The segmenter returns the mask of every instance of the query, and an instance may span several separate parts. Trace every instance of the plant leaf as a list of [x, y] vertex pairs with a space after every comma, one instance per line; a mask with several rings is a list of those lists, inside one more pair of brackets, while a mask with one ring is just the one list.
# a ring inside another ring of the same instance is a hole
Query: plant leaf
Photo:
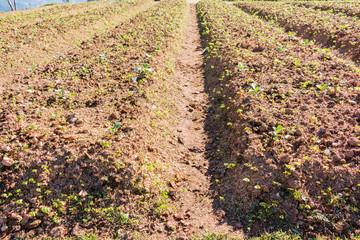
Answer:
[[121, 124], [121, 122], [116, 122], [114, 126], [113, 125], [113, 129], [117, 129], [120, 128]]

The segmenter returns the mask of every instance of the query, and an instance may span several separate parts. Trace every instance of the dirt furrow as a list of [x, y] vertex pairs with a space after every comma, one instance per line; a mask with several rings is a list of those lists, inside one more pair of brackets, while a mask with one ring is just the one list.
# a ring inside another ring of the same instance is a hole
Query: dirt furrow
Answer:
[[[195, 5], [192, 4], [190, 10], [190, 16], [188, 28], [186, 32], [186, 39], [183, 43], [176, 59], [175, 77], [179, 80], [179, 88], [182, 94], [178, 105], [181, 110], [178, 119], [179, 124], [177, 130], [179, 133], [179, 142], [184, 145], [185, 149], [189, 153], [185, 154], [184, 162], [179, 163], [179, 170], [186, 175], [188, 180], [185, 187], [188, 190], [182, 196], [182, 200], [181, 212], [185, 213], [190, 212], [192, 216], [188, 224], [193, 227], [201, 229], [201, 232], [231, 233], [241, 235], [240, 231], [234, 231], [233, 227], [227, 224], [224, 211], [216, 207], [211, 188], [211, 175], [208, 174], [209, 160], [207, 156], [205, 147], [209, 137], [205, 129], [205, 120], [209, 103], [207, 95], [205, 91], [203, 63], [204, 59], [199, 30], [196, 14]], [[191, 233], [196, 233], [196, 230]]]

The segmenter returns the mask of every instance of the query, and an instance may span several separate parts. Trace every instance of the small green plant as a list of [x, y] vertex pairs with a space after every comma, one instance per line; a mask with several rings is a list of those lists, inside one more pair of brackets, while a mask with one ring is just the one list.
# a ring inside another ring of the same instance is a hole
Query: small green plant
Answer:
[[150, 66], [146, 63], [144, 64], [142, 65], [144, 66], [140, 66], [136, 67], [134, 71], [139, 73], [139, 74], [135, 81], [140, 80], [144, 78], [149, 74], [153, 72], [153, 69], [149, 67]]
[[106, 148], [111, 146], [111, 143], [107, 142], [101, 142], [100, 144], [101, 146], [106, 147]]
[[238, 65], [239, 70], [242, 71], [248, 71], [249, 69], [247, 66], [239, 62]]
[[273, 127], [274, 131], [273, 135], [274, 139], [278, 139], [278, 137], [284, 128], [282, 125], [278, 125], [277, 127]]
[[252, 83], [251, 85], [252, 89], [249, 90], [250, 93], [255, 94], [256, 94], [260, 92], [264, 90], [262, 89], [261, 89], [259, 85], [256, 83]]
[[329, 85], [330, 84], [325, 84], [323, 85], [316, 85], [317, 88], [321, 91], [327, 90], [326, 89]]
[[228, 169], [230, 169], [236, 166], [236, 164], [232, 163], [224, 163], [224, 166]]

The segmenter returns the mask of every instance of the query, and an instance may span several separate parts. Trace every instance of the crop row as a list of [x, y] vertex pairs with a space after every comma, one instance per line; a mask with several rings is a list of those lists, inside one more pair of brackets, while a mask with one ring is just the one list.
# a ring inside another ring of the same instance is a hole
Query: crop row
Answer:
[[[223, 142], [218, 152], [224, 151], [228, 156], [222, 164], [226, 171], [224, 178], [217, 179], [218, 191], [230, 214], [235, 216], [249, 226], [254, 224], [260, 229], [258, 223], [268, 226], [288, 227], [306, 232], [319, 231], [339, 233], [349, 233], [360, 226], [360, 222], [355, 220], [360, 202], [360, 178], [359, 165], [360, 155], [359, 142], [360, 130], [359, 125], [360, 113], [355, 107], [359, 102], [359, 84], [357, 80], [360, 70], [350, 63], [335, 57], [330, 51], [317, 48], [313, 43], [302, 40], [253, 16], [249, 15], [230, 5], [222, 2], [209, 0], [199, 2], [197, 6], [201, 22], [202, 32], [207, 44], [206, 70], [208, 74], [207, 86], [216, 107], [217, 114], [215, 123], [220, 130], [220, 138]], [[263, 3], [256, 3], [263, 7]]]
[[360, 31], [360, 22], [355, 18], [345, 16], [335, 15], [331, 13], [322, 11], [317, 11], [313, 9], [299, 7], [283, 3], [272, 3], [264, 2], [260, 3], [246, 2], [248, 3], [242, 2], [235, 5], [242, 9], [242, 10], [252, 14], [257, 14], [269, 21], [274, 21], [285, 28], [288, 31], [295, 31], [300, 36], [306, 39], [315, 40], [320, 44], [327, 46], [335, 46], [340, 52], [349, 56], [353, 60], [358, 60], [360, 52], [359, 45], [360, 39], [359, 35]]
[[[92, 36], [97, 32], [105, 32], [112, 28], [114, 24], [118, 23], [136, 14], [140, 9], [144, 9], [153, 4], [146, 0], [126, 1], [109, 3], [108, 7], [102, 7], [97, 10], [91, 7], [87, 10], [81, 9], [76, 17], [71, 17], [74, 13], [67, 15], [61, 20], [54, 20], [46, 23], [27, 25], [30, 29], [26, 30], [20, 28], [0, 36], [0, 53], [1, 51], [0, 61], [3, 67], [0, 71], [0, 74], [9, 74], [9, 72], [24, 72], [27, 70], [32, 71], [39, 63], [44, 61], [61, 52], [74, 48], [79, 42]], [[133, 11], [125, 11], [131, 8]]]
[[54, 36], [58, 36], [59, 34], [63, 34], [70, 30], [77, 29], [81, 26], [86, 26], [109, 16], [122, 13], [124, 10], [136, 5], [142, 1], [126, 1], [124, 2], [115, 2], [100, 6], [102, 7], [97, 6], [93, 9], [86, 8], [76, 11], [72, 14], [56, 15], [51, 15], [41, 21], [30, 22], [24, 25], [23, 24], [19, 25], [15, 24], [8, 26], [1, 31], [0, 42], [1, 40], [1, 48], [6, 52], [10, 52], [20, 47], [35, 41], [39, 41], [48, 40], [49, 38], [53, 41], [57, 39], [51, 39]]
[[292, 4], [296, 6], [304, 7], [326, 11], [330, 13], [344, 14], [351, 17], [360, 17], [360, 6], [358, 3], [354, 2], [346, 2], [348, 3], [340, 2], [293, 2]]
[[49, 9], [48, 11], [44, 11], [41, 15], [35, 18], [28, 17], [26, 14], [18, 14], [16, 19], [10, 19], [15, 21], [9, 24], [6, 20], [11, 20], [5, 18], [1, 23], [0, 28], [2, 34], [6, 34], [19, 32], [19, 31], [23, 34], [27, 35], [26, 30], [32, 31], [34, 28], [41, 29], [46, 29], [47, 24], [51, 26], [58, 25], [62, 22], [64, 24], [68, 22], [72, 21], [78, 17], [86, 16], [90, 14], [95, 16], [96, 12], [102, 12], [111, 6], [98, 2], [94, 3], [90, 3], [88, 7], [84, 4], [75, 4], [74, 8], [61, 8]]
[[5, 28], [13, 24], [22, 24], [23, 22], [36, 21], [41, 21], [44, 17], [49, 16], [57, 16], [58, 14], [66, 12], [68, 10], [75, 10], [80, 9], [85, 7], [89, 7], [92, 8], [93, 6], [97, 6], [99, 5], [98, 1], [93, 3], [89, 3], [85, 4], [84, 3], [76, 4], [59, 4], [59, 5], [48, 8], [41, 8], [31, 11], [12, 13], [14, 14], [5, 14], [7, 15], [0, 14], [0, 23], [1, 29]]
[[[173, 43], [178, 39], [184, 17], [185, 1], [162, 1], [125, 22], [118, 25], [106, 34], [81, 43], [78, 49], [59, 56], [47, 64], [38, 68], [28, 77], [16, 79], [14, 83], [5, 86], [2, 90], [0, 137], [2, 143], [0, 155], [6, 165], [1, 168], [1, 180], [8, 183], [1, 186], [2, 197], [0, 208], [7, 209], [0, 218], [6, 218], [7, 232], [15, 232], [24, 229], [37, 228], [37, 233], [50, 232], [54, 227], [61, 226], [71, 229], [76, 221], [87, 227], [93, 226], [112, 229], [117, 228], [135, 227], [140, 224], [139, 220], [146, 211], [160, 212], [166, 210], [168, 199], [167, 192], [161, 192], [162, 196], [153, 196], [161, 185], [158, 181], [155, 189], [145, 184], [154, 170], [158, 164], [149, 161], [146, 139], [149, 133], [147, 129], [152, 126], [157, 123], [149, 118], [154, 110], [159, 117], [167, 114], [160, 109], [146, 109], [147, 115], [143, 115], [146, 103], [154, 100], [157, 90], [149, 91], [154, 82], [162, 90], [168, 66], [165, 56], [173, 47]], [[155, 101], [156, 106], [162, 104]]]

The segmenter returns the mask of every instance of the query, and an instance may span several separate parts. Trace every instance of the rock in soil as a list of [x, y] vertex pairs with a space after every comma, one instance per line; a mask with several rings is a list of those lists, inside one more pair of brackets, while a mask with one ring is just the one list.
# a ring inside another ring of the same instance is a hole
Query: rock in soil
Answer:
[[62, 226], [58, 226], [58, 227], [53, 228], [50, 233], [51, 236], [55, 238], [60, 238], [64, 237], [67, 232], [67, 229], [66, 228]]
[[37, 227], [41, 224], [42, 221], [40, 220], [35, 220], [31, 222], [28, 222], [25, 227], [28, 229], [33, 229]]
[[355, 147], [359, 146], [360, 142], [360, 140], [355, 137], [353, 137], [349, 139], [348, 144], [351, 146]]
[[9, 167], [13, 165], [14, 164], [14, 160], [6, 156], [4, 156], [2, 162], [3, 165]]

